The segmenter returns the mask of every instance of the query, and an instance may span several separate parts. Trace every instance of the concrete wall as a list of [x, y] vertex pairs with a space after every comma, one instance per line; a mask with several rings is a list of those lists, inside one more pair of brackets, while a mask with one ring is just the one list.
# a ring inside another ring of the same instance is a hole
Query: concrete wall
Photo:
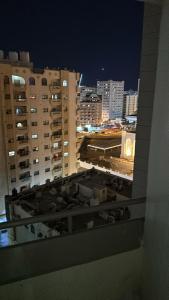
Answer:
[[140, 279], [142, 256], [142, 248], [124, 253], [88, 263], [59, 271], [17, 282], [12, 284], [5, 285], [0, 287], [0, 291], [1, 299], [6, 300], [44, 300], [48, 299], [53, 300], [110, 300], [135, 300], [139, 299], [140, 287]]
[[149, 153], [151, 132], [154, 97], [156, 81], [156, 72], [158, 53], [159, 32], [161, 15], [161, 10], [160, 6], [155, 5], [151, 4], [145, 4], [144, 23], [143, 34], [142, 53], [140, 71], [140, 86], [138, 104], [138, 120], [136, 136], [135, 162], [134, 167], [133, 198], [144, 197], [146, 196], [147, 186], [147, 179], [148, 167]]
[[153, 38], [156, 34], [157, 23], [155, 20], [159, 19], [160, 8], [147, 6], [147, 13], [145, 21], [149, 24], [149, 30], [151, 29], [150, 41], [151, 45], [158, 54], [158, 60], [156, 68], [152, 63], [152, 67], [156, 73], [156, 84], [154, 90], [154, 101], [152, 117], [151, 134], [148, 170], [147, 199], [145, 231], [145, 262], [144, 266], [145, 282], [145, 290], [144, 299], [167, 300], [169, 299], [169, 244], [169, 161], [169, 0], [165, 0], [162, 5], [160, 31], [159, 38], [155, 44], [152, 44]]

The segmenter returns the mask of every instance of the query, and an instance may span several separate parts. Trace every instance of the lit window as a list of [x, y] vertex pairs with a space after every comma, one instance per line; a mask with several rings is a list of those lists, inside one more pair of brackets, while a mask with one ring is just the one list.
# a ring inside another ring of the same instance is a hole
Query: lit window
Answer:
[[47, 100], [48, 99], [48, 95], [42, 95], [42, 100]]
[[20, 122], [16, 123], [16, 125], [17, 128], [22, 128], [23, 126], [24, 125]]
[[65, 152], [64, 155], [64, 157], [68, 157], [69, 153], [67, 152]]
[[38, 135], [36, 134], [32, 134], [32, 139], [37, 139], [38, 137]]
[[39, 159], [37, 158], [33, 160], [33, 164], [38, 164], [39, 163]]
[[63, 87], [67, 87], [68, 85], [68, 81], [67, 80], [63, 80]]
[[12, 75], [12, 83], [15, 85], [25, 85], [25, 79], [22, 77], [16, 75]]
[[32, 99], [36, 99], [36, 95], [32, 95], [28, 98]]
[[68, 146], [69, 141], [68, 143], [68, 141], [64, 141], [64, 146]]
[[31, 108], [30, 111], [32, 113], [37, 113], [37, 108]]
[[33, 152], [38, 151], [39, 151], [39, 147], [33, 147]]
[[9, 157], [15, 156], [15, 151], [9, 151], [8, 153]]
[[52, 94], [52, 99], [54, 100], [58, 99], [58, 95], [56, 94]]
[[54, 143], [53, 144], [53, 148], [56, 149], [57, 149], [59, 145], [60, 144], [56, 142]]

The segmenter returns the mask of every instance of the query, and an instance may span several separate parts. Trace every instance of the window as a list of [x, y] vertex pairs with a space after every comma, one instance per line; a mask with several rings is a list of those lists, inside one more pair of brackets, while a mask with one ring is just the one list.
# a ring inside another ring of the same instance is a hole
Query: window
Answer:
[[57, 100], [58, 99], [58, 95], [56, 94], [52, 94], [52, 98], [53, 100]]
[[15, 156], [15, 151], [9, 151], [8, 153], [9, 157]]
[[23, 77], [15, 75], [12, 75], [12, 83], [16, 86], [25, 85], [25, 79]]
[[12, 109], [7, 109], [6, 112], [6, 114], [12, 114]]
[[42, 78], [41, 82], [42, 84], [42, 86], [47, 86], [47, 79], [46, 78]]
[[13, 127], [13, 125], [11, 124], [7, 124], [7, 129], [12, 129]]
[[14, 170], [16, 168], [15, 165], [15, 164], [11, 165], [10, 166], [10, 170]]
[[8, 143], [14, 143], [14, 139], [12, 138], [8, 140]]
[[59, 143], [58, 142], [54, 142], [56, 143], [53, 143], [53, 148], [56, 149], [59, 147]]
[[32, 134], [32, 139], [37, 139], [38, 137], [38, 135], [36, 134]]
[[42, 95], [42, 100], [47, 100], [48, 99], [48, 95]]
[[49, 145], [44, 145], [44, 149], [49, 149], [50, 148]]
[[67, 135], [68, 133], [68, 131], [66, 129], [64, 132], [64, 135]]
[[34, 86], [35, 84], [35, 79], [32, 77], [30, 77], [29, 80], [29, 85], [30, 85]]
[[39, 147], [38, 146], [35, 146], [35, 148], [34, 146], [32, 150], [34, 151], [32, 152], [39, 151]]
[[44, 133], [44, 137], [47, 138], [45, 137], [49, 137], [49, 133]]
[[67, 163], [64, 165], [66, 169], [68, 167], [68, 163]]
[[18, 128], [22, 128], [27, 127], [27, 121], [25, 120], [26, 121], [18, 122], [16, 124], [17, 129]]
[[43, 120], [43, 125], [49, 125], [49, 121], [45, 120], [44, 122]]
[[49, 155], [48, 157], [45, 157], [45, 161], [49, 161], [50, 159]]
[[67, 152], [65, 152], [64, 155], [64, 157], [68, 157], [69, 153]]
[[8, 76], [4, 76], [4, 85], [7, 84], [9, 84], [10, 83], [9, 78]]
[[64, 146], [68, 146], [69, 142], [68, 141], [64, 141]]
[[48, 108], [43, 108], [43, 112], [48, 112]]
[[38, 122], [34, 121], [35, 122], [31, 122], [32, 127], [33, 126], [37, 126], [38, 124]]
[[67, 87], [68, 85], [68, 81], [67, 80], [63, 80], [63, 87]]
[[12, 183], [16, 182], [16, 178], [11, 178], [11, 183]]
[[32, 113], [37, 113], [37, 108], [31, 108], [30, 111]]
[[35, 230], [34, 225], [31, 224], [30, 229], [31, 227], [31, 231], [34, 235], [35, 234]]
[[39, 171], [35, 171], [34, 173], [34, 177], [35, 176], [39, 175]]
[[33, 164], [38, 164], [39, 163], [39, 159], [37, 158], [33, 160]]
[[29, 98], [33, 100], [36, 99], [36, 95], [31, 95]]
[[5, 98], [6, 100], [11, 99], [11, 98], [10, 94], [5, 94]]
[[46, 168], [45, 171], [45, 173], [50, 172], [50, 168]]

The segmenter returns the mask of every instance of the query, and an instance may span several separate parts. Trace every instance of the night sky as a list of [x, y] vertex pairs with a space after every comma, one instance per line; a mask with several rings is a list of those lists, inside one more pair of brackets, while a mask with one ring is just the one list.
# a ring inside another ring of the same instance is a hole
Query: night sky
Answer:
[[17, 0], [6, 0], [1, 3], [0, 21], [1, 35], [0, 48], [6, 51], [11, 50], [15, 51], [20, 50], [30, 51], [31, 59], [34, 63], [35, 67], [42, 67], [46, 66], [50, 67], [65, 66], [75, 69], [83, 73], [83, 80], [82, 84], [95, 85], [97, 80], [126, 80], [126, 89], [132, 88], [136, 90], [139, 73], [140, 52], [142, 31], [143, 4], [134, 0], [121, 0], [97, 1], [87, 0], [83, 1], [65, 0], [56, 1], [46, 0], [23, 1]]

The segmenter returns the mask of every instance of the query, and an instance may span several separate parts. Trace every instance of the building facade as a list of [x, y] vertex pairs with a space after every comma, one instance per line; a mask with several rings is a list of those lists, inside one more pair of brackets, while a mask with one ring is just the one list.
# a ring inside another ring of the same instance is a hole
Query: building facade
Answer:
[[83, 99], [80, 103], [80, 123], [82, 126], [87, 125], [100, 125], [102, 122], [102, 101], [101, 96], [99, 96], [95, 93], [88, 93]]
[[124, 81], [116, 81], [110, 80], [108, 81], [98, 81], [97, 84], [97, 91], [98, 95], [102, 95], [102, 117], [103, 121], [106, 121], [111, 119], [122, 118], [123, 106], [124, 84]]
[[123, 108], [123, 117], [129, 116], [135, 114], [137, 112], [138, 104], [138, 92], [130, 90], [129, 91], [124, 93]]
[[[78, 86], [79, 74], [66, 70], [51, 69], [36, 70], [30, 62], [29, 57], [29, 53], [21, 52], [19, 61], [17, 52], [9, 52], [9, 58], [5, 59], [1, 50], [0, 57], [0, 111], [1, 115], [0, 122], [0, 154], [3, 159], [0, 169], [0, 192], [1, 201], [5, 194], [11, 194], [13, 187], [20, 191], [32, 186], [45, 183], [47, 179], [53, 180], [54, 178], [71, 174], [77, 171], [77, 138], [76, 133], [79, 96]], [[1, 210], [3, 209], [1, 204]]]

